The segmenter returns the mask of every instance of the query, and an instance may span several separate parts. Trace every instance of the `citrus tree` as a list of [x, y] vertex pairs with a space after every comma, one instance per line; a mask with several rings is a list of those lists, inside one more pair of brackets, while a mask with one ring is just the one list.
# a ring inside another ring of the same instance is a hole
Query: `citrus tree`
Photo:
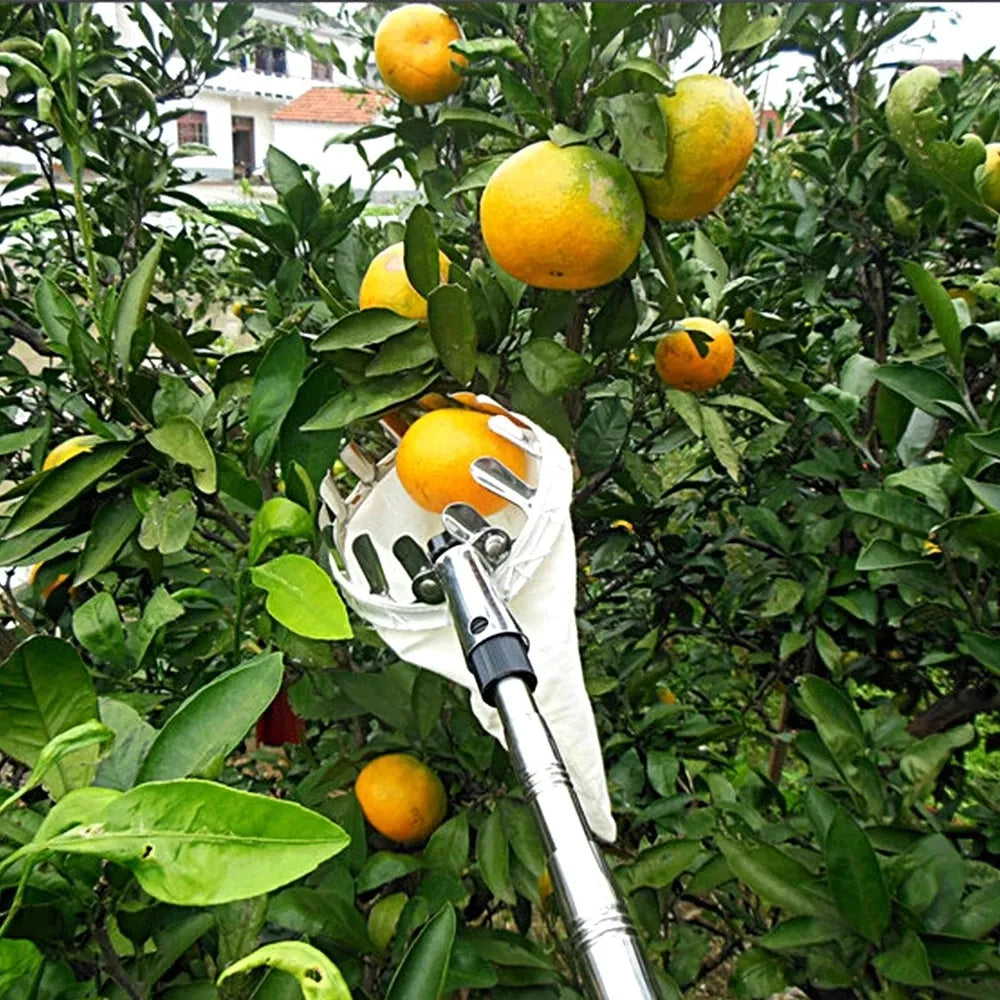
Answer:
[[[968, 60], [947, 76], [928, 66], [880, 76], [880, 47], [919, 24], [920, 11], [880, 4], [568, 4], [344, 5], [338, 28], [373, 54], [392, 103], [378, 121], [339, 141], [392, 140], [370, 173], [406, 172], [418, 191], [396, 219], [366, 213], [367, 194], [318, 184], [315, 166], [272, 147], [265, 164], [277, 201], [209, 209], [182, 189], [184, 153], [163, 144], [164, 101], [187, 96], [264, 35], [247, 4], [131, 4], [146, 44], [125, 50], [87, 4], [2, 6], [0, 142], [29, 150], [39, 169], [6, 182], [0, 213], [3, 510], [0, 557], [6, 576], [0, 681], [0, 907], [0, 987], [11, 998], [132, 997], [572, 998], [581, 995], [544, 867], [544, 851], [505, 752], [476, 722], [464, 691], [397, 659], [365, 622], [349, 616], [327, 575], [328, 543], [315, 525], [323, 477], [349, 490], [357, 474], [337, 459], [348, 440], [377, 455], [387, 448], [380, 423], [433, 429], [403, 442], [400, 472], [429, 508], [465, 487], [442, 459], [457, 453], [462, 411], [440, 408], [454, 390], [487, 393], [551, 431], [574, 455], [581, 649], [620, 835], [606, 854], [667, 997], [690, 988], [764, 998], [794, 983], [814, 998], [984, 996], [996, 986], [1000, 905], [993, 749], [1000, 649], [995, 563], [1000, 545], [996, 355], [1000, 317], [996, 63]], [[809, 56], [799, 102], [761, 117], [763, 67], [786, 49]], [[696, 44], [710, 47], [711, 73], [687, 73]], [[219, 335], [226, 311], [239, 315], [240, 338]]]

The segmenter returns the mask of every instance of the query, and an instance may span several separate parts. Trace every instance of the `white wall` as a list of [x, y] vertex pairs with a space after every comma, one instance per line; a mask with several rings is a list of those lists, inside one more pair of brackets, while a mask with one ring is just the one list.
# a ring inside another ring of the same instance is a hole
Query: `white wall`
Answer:
[[[370, 181], [366, 166], [353, 146], [342, 144], [331, 145], [324, 153], [323, 147], [333, 136], [346, 134], [356, 130], [357, 126], [277, 120], [274, 124], [274, 144], [296, 160], [318, 168], [321, 183], [337, 185], [350, 178], [355, 189], [366, 189]], [[378, 193], [387, 195], [412, 192], [415, 188], [412, 180], [408, 174], [401, 176], [393, 173], [381, 180], [375, 189]], [[365, 149], [369, 159], [374, 160], [393, 145], [393, 136], [366, 141]]]

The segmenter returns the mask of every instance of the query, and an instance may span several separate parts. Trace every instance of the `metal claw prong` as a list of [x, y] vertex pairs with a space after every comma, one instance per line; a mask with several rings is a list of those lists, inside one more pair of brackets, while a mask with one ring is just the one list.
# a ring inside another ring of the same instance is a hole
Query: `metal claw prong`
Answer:
[[395, 556], [412, 580], [412, 591], [415, 598], [423, 603], [436, 604], [444, 602], [444, 594], [433, 568], [425, 551], [411, 536], [403, 535], [393, 543], [392, 550]]
[[529, 513], [536, 491], [512, 472], [506, 465], [492, 457], [480, 457], [471, 464], [471, 474], [475, 482], [497, 495], [519, 507], [525, 514]]
[[351, 441], [342, 449], [339, 457], [346, 467], [357, 476], [362, 483], [369, 484], [375, 482], [375, 463], [355, 444]]
[[442, 514], [442, 522], [446, 531], [459, 540], [473, 545], [493, 567], [497, 566], [507, 557], [512, 545], [510, 536], [501, 528], [492, 525], [467, 503], [452, 503], [447, 506]]
[[536, 436], [531, 429], [517, 424], [507, 416], [499, 414], [489, 417], [488, 426], [490, 430], [519, 447], [533, 458], [540, 460], [542, 455]]
[[380, 596], [388, 596], [389, 592], [388, 585], [380, 559], [371, 538], [368, 534], [359, 534], [352, 543], [352, 550], [355, 558], [369, 586], [371, 593]]

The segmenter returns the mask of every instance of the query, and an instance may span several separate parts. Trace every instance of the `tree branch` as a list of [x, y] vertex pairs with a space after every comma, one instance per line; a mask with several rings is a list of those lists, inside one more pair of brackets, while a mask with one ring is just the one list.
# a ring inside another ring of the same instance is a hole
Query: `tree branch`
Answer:
[[983, 684], [954, 692], [943, 697], [913, 719], [907, 727], [909, 733], [918, 738], [945, 731], [973, 718], [980, 713], [1000, 710], [1000, 691], [993, 684]]
[[16, 313], [4, 306], [0, 306], [0, 315], [9, 320], [10, 326], [6, 328], [10, 334], [27, 345], [39, 355], [50, 357], [58, 356], [56, 352], [48, 347], [41, 332], [26, 324]]

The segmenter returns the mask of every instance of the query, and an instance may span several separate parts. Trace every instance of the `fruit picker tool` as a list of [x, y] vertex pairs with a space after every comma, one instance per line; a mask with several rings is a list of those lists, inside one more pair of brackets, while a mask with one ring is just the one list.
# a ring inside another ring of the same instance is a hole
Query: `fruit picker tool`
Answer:
[[[410, 500], [394, 468], [395, 451], [375, 462], [350, 443], [340, 456], [360, 481], [345, 499], [329, 475], [322, 485], [320, 523], [330, 547], [330, 571], [348, 603], [373, 626], [400, 658], [442, 674], [470, 689], [471, 706], [483, 726], [507, 746], [542, 836], [549, 870], [578, 971], [591, 1000], [657, 1000], [660, 994], [597, 842], [614, 840], [615, 830], [593, 712], [584, 687], [575, 627], [575, 551], [569, 514], [573, 475], [567, 453], [550, 434], [485, 397], [457, 392], [455, 402], [490, 413], [489, 428], [521, 448], [529, 458], [526, 482], [493, 457], [478, 458], [470, 468], [475, 482], [509, 502], [490, 522], [465, 503], [452, 503], [440, 514], [429, 513]], [[397, 443], [404, 428], [385, 419], [383, 426]]]

